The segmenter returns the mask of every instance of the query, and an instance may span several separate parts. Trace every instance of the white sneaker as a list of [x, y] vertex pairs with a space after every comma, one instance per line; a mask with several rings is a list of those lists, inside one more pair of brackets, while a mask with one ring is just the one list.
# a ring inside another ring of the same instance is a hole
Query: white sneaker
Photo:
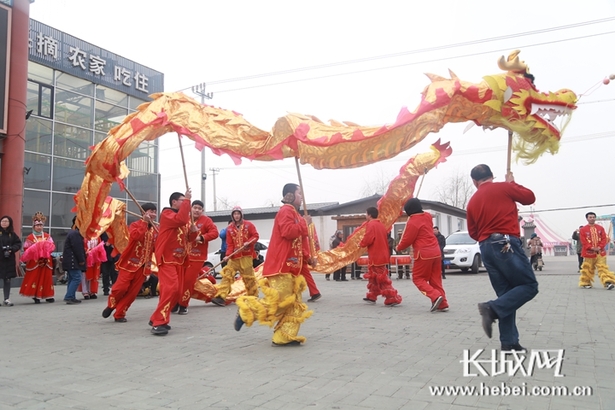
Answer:
[[615, 288], [615, 285], [612, 283], [607, 283], [606, 289], [609, 290], [611, 290]]
[[11, 306], [15, 305], [8, 299], [5, 299], [7, 300], [4, 300], [4, 305], [7, 306]]
[[591, 289], [593, 287], [590, 285], [584, 285], [583, 288], [587, 289]]

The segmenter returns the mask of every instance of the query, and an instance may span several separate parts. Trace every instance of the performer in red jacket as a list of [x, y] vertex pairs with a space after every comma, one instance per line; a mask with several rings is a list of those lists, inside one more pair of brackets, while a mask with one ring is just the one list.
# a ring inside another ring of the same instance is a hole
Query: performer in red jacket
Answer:
[[301, 271], [316, 263], [314, 259], [309, 259], [309, 248], [308, 225], [312, 221], [310, 216], [302, 216], [297, 212], [302, 200], [302, 194], [299, 185], [290, 183], [283, 186], [283, 204], [275, 218], [268, 254], [262, 269], [264, 279], [259, 283], [264, 296], [261, 300], [256, 296], [242, 296], [237, 299], [238, 313], [234, 323], [235, 330], [239, 331], [244, 323], [250, 327], [255, 321], [271, 326], [276, 322], [272, 342], [273, 346], [297, 346], [306, 341], [305, 337], [297, 336], [300, 326], [312, 313], [302, 301], [301, 294], [306, 288], [306, 283]]
[[21, 295], [27, 297], [32, 297], [36, 304], [40, 303], [40, 299], [45, 299], [50, 303], [54, 302], [53, 269], [53, 260], [51, 253], [55, 247], [54, 241], [49, 234], [44, 232], [43, 229], [46, 218], [41, 212], [37, 212], [32, 218], [33, 222], [33, 232], [29, 234], [24, 243], [24, 252], [33, 247], [45, 248], [43, 252], [38, 251], [33, 253], [31, 257], [25, 256], [30, 253], [22, 254], [21, 261], [26, 262], [25, 271], [25, 275], [20, 290]]
[[253, 260], [256, 256], [254, 245], [259, 240], [259, 235], [254, 224], [243, 219], [243, 212], [240, 206], [236, 206], [232, 209], [231, 216], [233, 223], [228, 225], [226, 233], [226, 239], [227, 247], [225, 259], [222, 259], [228, 263], [221, 271], [222, 279], [216, 295], [211, 302], [219, 306], [225, 306], [225, 299], [231, 290], [231, 286], [234, 282], [235, 272], [239, 271], [245, 286], [246, 294], [250, 296], [258, 296], [258, 288], [254, 274]]
[[176, 192], [169, 197], [170, 208], [164, 208], [160, 215], [159, 233], [155, 250], [155, 255], [158, 266], [158, 274], [160, 290], [159, 303], [151, 316], [150, 323], [153, 327], [151, 331], [153, 335], [166, 335], [170, 329], [170, 310], [178, 303], [180, 278], [184, 275], [184, 264], [189, 248], [188, 226], [190, 222], [191, 196], [191, 189], [187, 188], [186, 195]]
[[399, 251], [413, 246], [414, 260], [412, 279], [419, 291], [430, 299], [432, 303], [430, 311], [446, 311], [449, 307], [442, 284], [441, 252], [437, 237], [434, 234], [432, 214], [423, 211], [421, 203], [417, 198], [410, 198], [405, 204], [404, 209], [408, 218], [401, 240], [395, 249]]
[[153, 223], [156, 218], [156, 206], [152, 203], [144, 203], [141, 208], [145, 211], [143, 218], [130, 224], [129, 231], [129, 243], [117, 262], [118, 278], [112, 286], [107, 305], [102, 314], [103, 318], [108, 318], [115, 309], [115, 322], [123, 323], [127, 321], [125, 317], [128, 310], [136, 298], [145, 280], [151, 272], [152, 256], [157, 235]]
[[189, 262], [182, 280], [180, 284], [180, 293], [178, 314], [183, 315], [188, 313], [188, 307], [195, 284], [208, 255], [208, 243], [218, 237], [218, 229], [211, 219], [203, 213], [204, 203], [198, 199], [192, 202], [192, 213], [194, 221], [194, 228], [191, 227], [192, 235], [196, 234], [196, 238], [191, 244], [191, 248], [187, 258]]
[[367, 287], [368, 291], [366, 296], [363, 300], [370, 303], [375, 303], [378, 296], [383, 295], [385, 298], [384, 304], [388, 306], [394, 306], [400, 304], [402, 300], [401, 296], [393, 286], [389, 276], [387, 267], [390, 262], [390, 255], [388, 243], [388, 235], [387, 230], [378, 218], [379, 213], [377, 208], [373, 207], [368, 207], [366, 213], [366, 227], [365, 234], [359, 245], [361, 247], [367, 247], [368, 257], [368, 272], [364, 277], [369, 279]]
[[579, 239], [582, 245], [581, 255], [583, 260], [579, 282], [579, 286], [588, 289], [592, 287], [596, 269], [597, 269], [599, 278], [603, 286], [608, 290], [615, 288], [615, 277], [614, 273], [610, 271], [606, 262], [606, 249], [609, 239], [603, 227], [595, 223], [597, 215], [593, 212], [588, 212], [585, 216], [588, 224], [580, 228]]

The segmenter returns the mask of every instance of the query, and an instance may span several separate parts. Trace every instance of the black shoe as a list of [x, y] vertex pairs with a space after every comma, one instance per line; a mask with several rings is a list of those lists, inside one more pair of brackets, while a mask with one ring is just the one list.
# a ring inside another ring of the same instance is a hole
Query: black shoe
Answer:
[[115, 318], [115, 322], [122, 323], [126, 323], [127, 321], [127, 319], [123, 317], [121, 318]]
[[363, 300], [372, 304], [375, 304], [376, 302], [376, 300], [374, 300], [370, 299], [366, 297], [364, 298], [363, 299]]
[[501, 347], [501, 351], [527, 351], [527, 349], [523, 347], [518, 343], [516, 344], [510, 345], [506, 345], [502, 344]]
[[47, 297], [46, 302], [50, 303], [54, 303], [55, 301], [55, 299], [53, 298], [48, 298]]
[[430, 307], [430, 312], [432, 312], [436, 311], [443, 300], [443, 298], [444, 297], [440, 296], [432, 303], [431, 309]]
[[214, 304], [218, 306], [224, 307], [226, 304], [224, 299], [220, 297], [215, 297], [210, 301]]
[[180, 306], [179, 309], [178, 314], [181, 315], [187, 315], [188, 313], [188, 308], [183, 306]]
[[609, 283], [606, 284], [606, 289], [609, 290], [613, 290], [615, 287], [615, 285], [614, 284], [609, 282]]
[[41, 300], [37, 298], [33, 298], [35, 304], [40, 304]]
[[237, 311], [237, 315], [234, 321], [234, 328], [236, 331], [240, 331], [240, 330], [244, 324], [245, 323], [238, 312]]
[[278, 347], [295, 346], [300, 346], [301, 344], [301, 342], [297, 341], [290, 341], [292, 342], [281, 344], [277, 344], [279, 343], [272, 342], [272, 346]]
[[308, 299], [308, 302], [314, 302], [318, 300], [322, 297], [320, 293], [313, 295], [312, 297]]
[[[171, 326], [167, 324], [162, 325], [158, 326], [158, 327], [164, 328], [168, 330], [171, 330]], [[152, 327], [153, 323], [151, 320], [148, 323], [150, 327], [151, 325]]]
[[104, 291], [103, 295], [105, 296], [109, 296], [109, 291]]
[[168, 334], [169, 330], [162, 326], [154, 326], [153, 328], [152, 326], [151, 333], [154, 335], [159, 336], [163, 336]]
[[89, 300], [90, 298], [90, 296], [89, 295], [85, 295], [83, 296], [84, 300]]
[[348, 281], [348, 280], [344, 278], [339, 281]]
[[114, 309], [112, 308], [107, 307], [103, 310], [102, 315], [103, 318], [108, 318], [110, 316]]
[[90, 299], [97, 299], [97, 294], [90, 294]]
[[492, 326], [493, 322], [497, 319], [497, 316], [488, 303], [479, 303], [478, 306], [479, 313], [482, 317], [482, 326], [487, 336], [490, 338], [492, 337]]
[[65, 304], [71, 305], [76, 304], [80, 304], [81, 302], [80, 300], [74, 299], [68, 299], [64, 301], [67, 303]]
[[170, 313], [178, 313], [179, 311], [180, 305], [178, 304], [176, 304], [173, 309], [172, 309]]

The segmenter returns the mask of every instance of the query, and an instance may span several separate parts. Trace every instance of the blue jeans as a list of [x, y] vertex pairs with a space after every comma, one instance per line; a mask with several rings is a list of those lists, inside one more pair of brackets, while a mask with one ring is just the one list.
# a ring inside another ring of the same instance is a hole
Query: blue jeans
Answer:
[[81, 281], [82, 271], [78, 269], [73, 270], [67, 270], [67, 279], [68, 279], [66, 295], [65, 294], [64, 300], [76, 299], [76, 292]]
[[506, 244], [504, 236], [499, 234], [494, 234], [480, 243], [481, 255], [484, 265], [487, 269], [492, 286], [499, 298], [488, 302], [492, 310], [497, 313], [501, 344], [512, 345], [519, 343], [519, 336], [516, 324], [516, 310], [535, 297], [538, 292], [538, 283], [529, 261], [523, 249], [520, 239], [510, 236], [511, 251], [501, 252]]

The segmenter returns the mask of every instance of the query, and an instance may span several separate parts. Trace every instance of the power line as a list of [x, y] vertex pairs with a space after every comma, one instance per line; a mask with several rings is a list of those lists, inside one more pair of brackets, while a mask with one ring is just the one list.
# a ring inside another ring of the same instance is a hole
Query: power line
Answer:
[[520, 211], [517, 213], [522, 214], [529, 214], [543, 212], [562, 211], [583, 209], [596, 208], [615, 206], [615, 204], [603, 204], [601, 205], [589, 205], [573, 207], [558, 208], [554, 208], [542, 210], [526, 211]]
[[[444, 50], [474, 45], [540, 34], [598, 24], [609, 22], [615, 20], [615, 16], [601, 19], [542, 29], [487, 38], [437, 46], [388, 54], [329, 63], [270, 72], [218, 80], [207, 82], [208, 85], [227, 83], [281, 75], [346, 65], [349, 65], [403, 56]], [[188, 87], [178, 91], [191, 89]]]
[[498, 52], [504, 52], [511, 49], [519, 49], [537, 47], [552, 44], [588, 38], [605, 35], [615, 34], [615, 30], [601, 33], [544, 42], [503, 48], [486, 51], [463, 54], [451, 57], [446, 57], [387, 66], [361, 70], [352, 71], [306, 78], [256, 85], [216, 91], [216, 93], [223, 93], [258, 88], [302, 82], [322, 79], [357, 74], [392, 69], [428, 63], [438, 62], [481, 55], [490, 54]]

